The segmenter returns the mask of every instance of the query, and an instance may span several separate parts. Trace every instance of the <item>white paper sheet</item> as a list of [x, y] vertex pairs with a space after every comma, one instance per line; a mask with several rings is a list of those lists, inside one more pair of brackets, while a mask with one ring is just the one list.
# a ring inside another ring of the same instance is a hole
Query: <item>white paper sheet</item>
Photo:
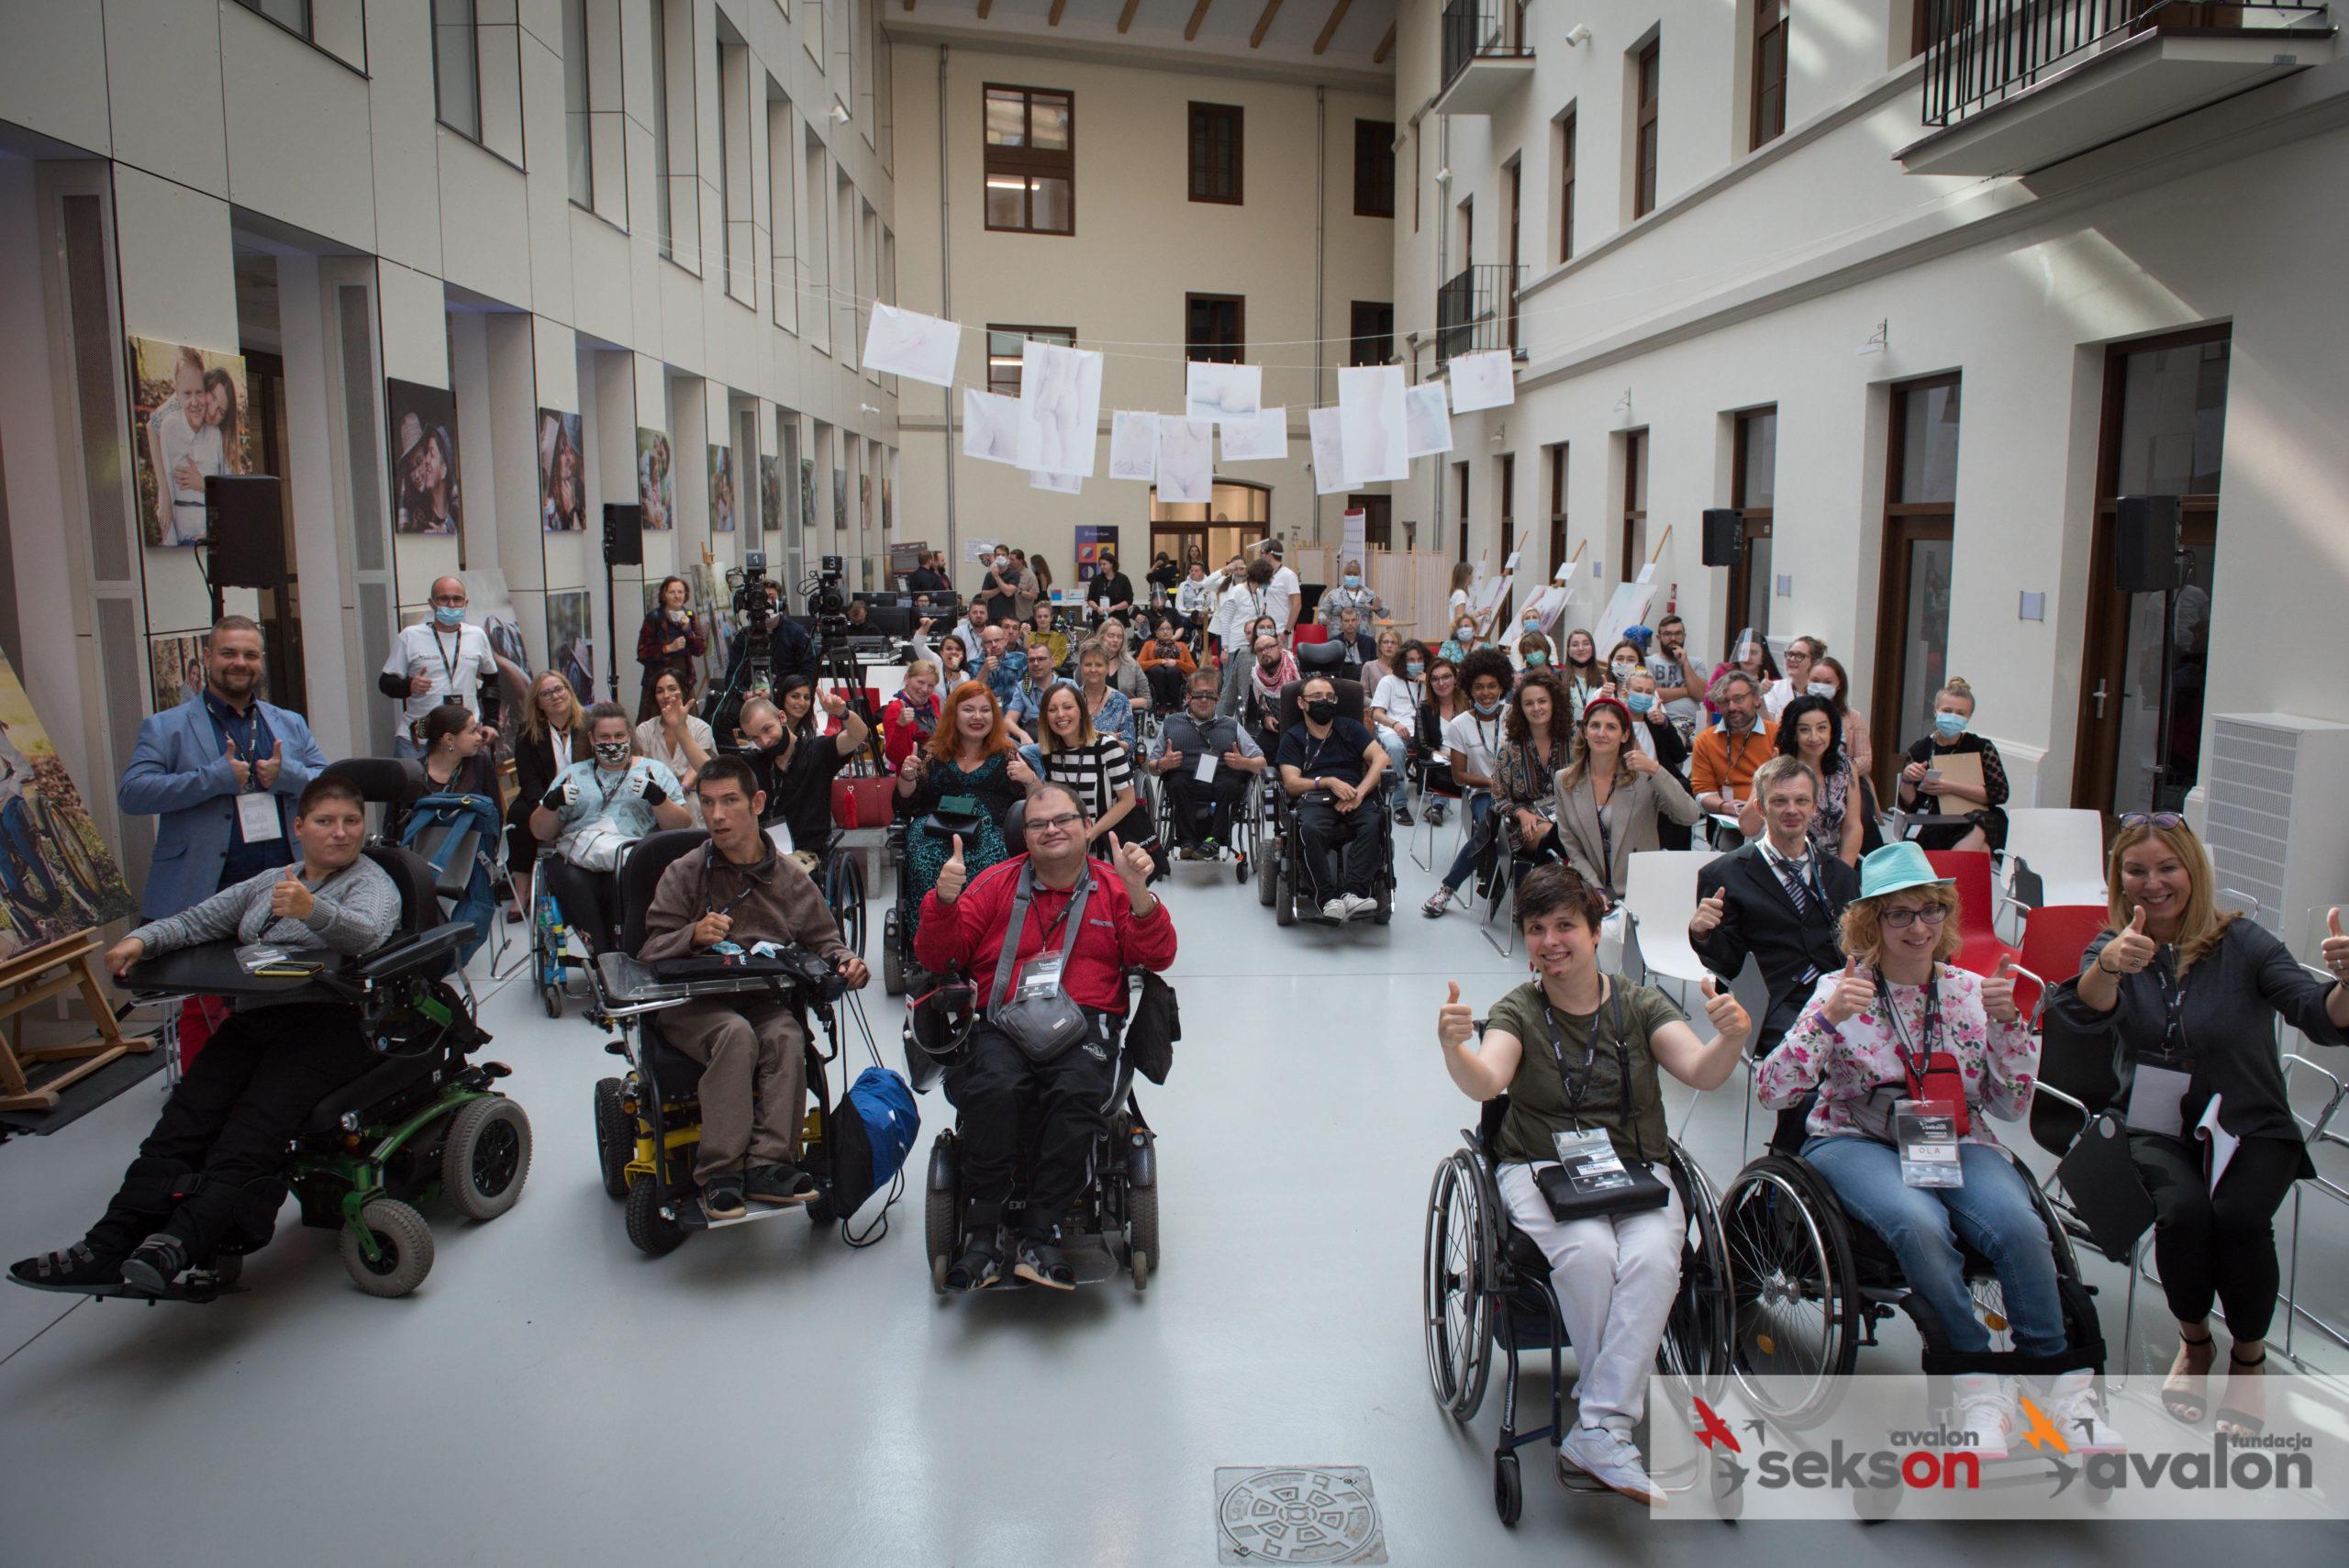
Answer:
[[1212, 425], [1208, 422], [1161, 417], [1158, 420], [1156, 465], [1158, 499], [1164, 502], [1208, 502], [1212, 492]]
[[963, 456], [1018, 467], [1019, 402], [1013, 398], [965, 388], [963, 395]]
[[1355, 484], [1403, 480], [1408, 477], [1403, 373], [1400, 366], [1342, 367], [1338, 373], [1340, 425], [1346, 473]]
[[963, 328], [954, 322], [876, 303], [873, 304], [863, 362], [867, 368], [944, 387], [952, 385]]
[[2214, 1192], [2239, 1146], [2239, 1139], [2229, 1133], [2220, 1125], [2221, 1095], [2213, 1093], [2195, 1129], [2194, 1137], [2209, 1144], [2210, 1190]]
[[1455, 356], [1447, 362], [1446, 373], [1451, 390], [1452, 410], [1455, 415], [1510, 405], [1514, 402], [1513, 358], [1508, 350], [1496, 350]]
[[1655, 573], [1655, 562], [1650, 562], [1642, 566], [1634, 580], [1641, 584], [1653, 584]]
[[1408, 387], [1405, 392], [1406, 456], [1412, 459], [1453, 450], [1453, 441], [1445, 404], [1445, 389], [1440, 383]]
[[1642, 622], [1655, 592], [1653, 585], [1633, 583], [1617, 584], [1593, 635], [1598, 649], [1610, 649], [1620, 639], [1626, 627]]
[[1030, 476], [1030, 488], [1062, 494], [1075, 495], [1081, 492], [1083, 481], [1081, 476], [1054, 474], [1040, 471], [1031, 471]]
[[1098, 351], [1068, 348], [1030, 339], [1023, 342], [1018, 450], [1019, 465], [1032, 471], [1089, 478], [1095, 472], [1103, 357]]
[[1578, 562], [1569, 561], [1559, 567], [1553, 575], [1553, 581], [1562, 586], [1571, 584], [1578, 565]]
[[1221, 421], [1218, 429], [1224, 462], [1286, 460], [1288, 440], [1286, 407], [1264, 409], [1252, 418], [1228, 418]]
[[1262, 409], [1262, 367], [1210, 361], [1186, 361], [1186, 417], [1193, 420], [1214, 422], [1255, 417]]
[[1341, 571], [1350, 563], [1367, 561], [1366, 528], [1367, 520], [1366, 509], [1353, 506], [1341, 513], [1341, 533], [1340, 565]]
[[1158, 416], [1151, 412], [1118, 411], [1113, 414], [1109, 459], [1109, 478], [1149, 483], [1156, 478], [1156, 428]]
[[1340, 412], [1335, 408], [1313, 408], [1308, 411], [1308, 435], [1317, 495], [1344, 492], [1350, 488], [1343, 455]]

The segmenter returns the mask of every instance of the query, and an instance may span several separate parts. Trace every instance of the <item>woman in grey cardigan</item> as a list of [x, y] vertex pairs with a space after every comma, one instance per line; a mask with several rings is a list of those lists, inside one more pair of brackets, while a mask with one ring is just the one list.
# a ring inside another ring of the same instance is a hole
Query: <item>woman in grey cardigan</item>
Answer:
[[1631, 853], [1659, 849], [1658, 816], [1691, 826], [1705, 815], [1679, 781], [1647, 752], [1629, 744], [1633, 721], [1627, 706], [1612, 696], [1594, 696], [1586, 703], [1576, 726], [1574, 760], [1555, 776], [1560, 845], [1570, 865], [1586, 883], [1604, 891], [1611, 906], [1620, 901]]
[[[285, 1147], [320, 1099], [377, 1064], [352, 1007], [337, 1003], [243, 1001], [188, 1067], [100, 1221], [75, 1246], [14, 1263], [11, 1277], [31, 1287], [81, 1293], [117, 1287], [125, 1294], [161, 1296], [184, 1270], [221, 1255], [248, 1253], [268, 1241], [284, 1193]], [[364, 802], [350, 782], [322, 774], [300, 793], [294, 828], [301, 862], [233, 884], [186, 911], [138, 929], [109, 950], [105, 962], [118, 977], [143, 957], [223, 938], [335, 955], [363, 954], [382, 945], [397, 929], [401, 899], [392, 878], [361, 853], [366, 836]]]

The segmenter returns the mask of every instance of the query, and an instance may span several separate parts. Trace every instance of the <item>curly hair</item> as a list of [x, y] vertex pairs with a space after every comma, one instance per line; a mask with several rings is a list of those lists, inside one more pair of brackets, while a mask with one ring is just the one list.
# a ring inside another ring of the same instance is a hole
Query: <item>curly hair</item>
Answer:
[[1932, 956], [1944, 962], [1956, 953], [1964, 942], [1959, 917], [1960, 897], [1954, 884], [1932, 883], [1873, 898], [1853, 900], [1845, 908], [1841, 920], [1839, 944], [1847, 958], [1880, 969], [1884, 937], [1879, 913], [1889, 898], [1905, 894], [1917, 895], [1928, 906], [1941, 906], [1949, 912], [1943, 920]]
[[[1548, 728], [1553, 755], [1564, 756], [1572, 744], [1575, 729], [1571, 713], [1571, 704], [1556, 673], [1547, 667], [1530, 669], [1518, 680], [1517, 690], [1520, 698], [1528, 688], [1540, 688], [1547, 694], [1551, 706]], [[1508, 741], [1520, 745], [1530, 744], [1533, 735], [1520, 701], [1513, 701], [1505, 721], [1504, 732]]]
[[1485, 647], [1470, 651], [1459, 663], [1459, 683], [1464, 694], [1472, 699], [1475, 683], [1481, 676], [1489, 675], [1495, 678], [1504, 696], [1512, 688], [1517, 673], [1507, 653], [1497, 648]]

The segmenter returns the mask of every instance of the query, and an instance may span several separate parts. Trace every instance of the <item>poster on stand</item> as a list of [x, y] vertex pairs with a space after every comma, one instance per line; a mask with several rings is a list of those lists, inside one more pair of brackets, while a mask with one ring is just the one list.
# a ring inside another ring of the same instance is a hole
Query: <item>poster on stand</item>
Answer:
[[206, 533], [203, 480], [210, 474], [240, 474], [253, 472], [253, 453], [247, 408], [247, 369], [241, 355], [134, 337], [129, 339], [133, 428], [132, 452], [143, 543], [151, 548], [188, 547], [203, 541]]
[[130, 914], [136, 905], [129, 889], [6, 655], [0, 655], [0, 958], [52, 942]]

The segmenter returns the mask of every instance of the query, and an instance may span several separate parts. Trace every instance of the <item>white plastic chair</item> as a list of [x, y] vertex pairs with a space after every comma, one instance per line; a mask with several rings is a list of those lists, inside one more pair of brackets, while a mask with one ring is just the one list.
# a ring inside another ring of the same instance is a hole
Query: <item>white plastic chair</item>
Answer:
[[[2009, 809], [2005, 851], [2009, 895], [2029, 905], [2103, 905], [2107, 900], [2102, 814], [2094, 810], [2058, 808]], [[2038, 884], [2033, 897], [2023, 898], [2025, 879], [2018, 876], [2019, 863]]]
[[1632, 917], [1637, 936], [1637, 951], [1652, 982], [1659, 978], [1677, 983], [1685, 995], [1709, 973], [1688, 941], [1687, 929], [1697, 905], [1697, 879], [1699, 869], [1719, 855], [1709, 850], [1637, 851], [1630, 856], [1624, 901]]

